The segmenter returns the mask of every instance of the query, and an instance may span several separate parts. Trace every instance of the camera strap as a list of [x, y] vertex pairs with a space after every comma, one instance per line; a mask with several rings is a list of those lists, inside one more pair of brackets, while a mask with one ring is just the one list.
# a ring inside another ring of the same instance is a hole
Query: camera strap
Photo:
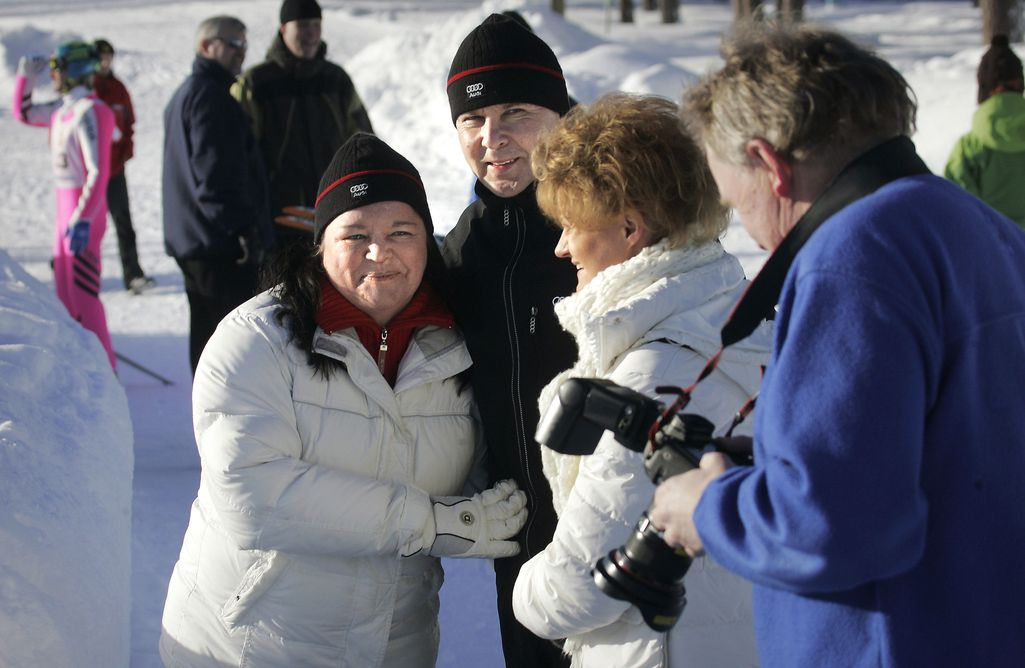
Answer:
[[[850, 204], [901, 178], [932, 173], [918, 155], [911, 139], [903, 135], [885, 141], [864, 153], [847, 165], [798, 221], [767, 260], [734, 307], [721, 330], [721, 348], [708, 361], [693, 383], [686, 388], [666, 386], [656, 388], [656, 392], [678, 396], [651, 427], [649, 439], [670, 419], [687, 405], [696, 386], [713, 372], [718, 365], [725, 348], [747, 338], [764, 320], [772, 320], [786, 278], [797, 254], [815, 231], [834, 215]], [[750, 397], [736, 413], [725, 435], [730, 436], [735, 428], [754, 410], [757, 393]]]

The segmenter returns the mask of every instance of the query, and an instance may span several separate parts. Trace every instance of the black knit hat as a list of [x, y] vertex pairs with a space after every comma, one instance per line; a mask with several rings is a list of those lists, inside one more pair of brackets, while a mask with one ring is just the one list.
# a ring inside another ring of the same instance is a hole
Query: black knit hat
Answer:
[[544, 41], [509, 17], [493, 13], [465, 37], [457, 51], [450, 67], [447, 89], [453, 123], [461, 113], [491, 105], [506, 103], [530, 103], [545, 107], [563, 115], [569, 108], [566, 84], [561, 67], [553, 51]]
[[280, 24], [283, 25], [293, 20], [312, 19], [318, 19], [322, 18], [321, 6], [314, 0], [284, 0], [280, 10]]
[[319, 243], [326, 226], [344, 212], [371, 204], [386, 201], [404, 202], [413, 208], [423, 220], [428, 235], [433, 236], [433, 225], [428, 206], [425, 190], [418, 171], [409, 161], [376, 136], [359, 131], [350, 137], [336, 152], [321, 179], [315, 206], [314, 243]]
[[980, 104], [990, 97], [997, 86], [1002, 85], [1021, 92], [1023, 80], [1023, 69], [1021, 61], [1010, 48], [1007, 35], [997, 34], [992, 37], [990, 47], [982, 57], [977, 71], [978, 91], [978, 100]]

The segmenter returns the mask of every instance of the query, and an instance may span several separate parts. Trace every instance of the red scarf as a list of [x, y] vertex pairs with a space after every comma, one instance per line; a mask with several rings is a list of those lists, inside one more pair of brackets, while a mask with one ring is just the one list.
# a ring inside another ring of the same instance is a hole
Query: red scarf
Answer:
[[373, 358], [377, 361], [379, 370], [390, 386], [394, 387], [400, 362], [405, 353], [414, 330], [427, 325], [454, 328], [454, 317], [434, 290], [426, 284], [422, 284], [407, 305], [383, 328], [339, 293], [326, 277], [321, 280], [321, 300], [316, 319], [317, 323], [328, 335], [347, 328], [354, 328], [360, 340]]

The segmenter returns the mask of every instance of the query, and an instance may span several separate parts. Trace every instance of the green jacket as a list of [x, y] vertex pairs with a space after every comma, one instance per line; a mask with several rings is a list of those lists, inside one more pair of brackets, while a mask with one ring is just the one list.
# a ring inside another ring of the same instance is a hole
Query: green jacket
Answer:
[[1006, 92], [992, 96], [980, 105], [973, 116], [971, 131], [961, 137], [953, 148], [944, 172], [945, 176], [1025, 228], [1025, 97], [1018, 93]]
[[[320, 179], [337, 149], [356, 131], [373, 132], [370, 120], [350, 78], [341, 67], [325, 59], [326, 45], [322, 44], [315, 58], [310, 60], [297, 59], [287, 48], [278, 33], [268, 51], [266, 60], [246, 71], [232, 87], [231, 91], [249, 117], [268, 172], [272, 215], [277, 215], [284, 206], [299, 205], [313, 207]], [[278, 233], [287, 228], [277, 228]]]

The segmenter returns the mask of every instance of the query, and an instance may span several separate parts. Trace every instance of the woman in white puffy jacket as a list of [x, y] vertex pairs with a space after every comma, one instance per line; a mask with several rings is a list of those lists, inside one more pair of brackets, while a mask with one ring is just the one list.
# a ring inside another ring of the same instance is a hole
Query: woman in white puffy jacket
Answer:
[[[556, 252], [577, 266], [578, 291], [555, 306], [558, 318], [579, 344], [579, 361], [546, 386], [538, 402], [544, 414], [563, 380], [570, 377], [601, 377], [656, 398], [656, 385], [689, 386], [720, 348], [719, 330], [747, 284], [741, 266], [717, 241], [728, 220], [703, 154], [681, 125], [675, 104], [661, 97], [614, 94], [572, 111], [532, 154], [540, 206], [563, 230]], [[541, 637], [565, 640], [563, 647], [575, 667], [737, 667], [758, 665], [753, 636], [750, 585], [703, 556], [695, 560], [684, 580], [688, 602], [677, 624], [667, 635], [646, 627], [636, 606], [603, 594], [590, 573], [596, 562], [624, 543], [654, 496], [655, 487], [645, 473], [642, 455], [625, 449], [606, 431], [592, 455], [560, 455], [542, 445], [543, 466], [552, 488], [559, 520], [552, 544], [522, 567], [514, 588], [513, 607], [518, 620]], [[697, 386], [686, 412], [704, 415], [723, 432], [736, 412], [757, 391], [770, 348], [768, 325], [746, 340], [725, 350], [716, 370]]]
[[194, 425], [202, 466], [200, 487], [169, 588], [163, 616], [160, 655], [167, 666], [339, 667], [344, 666], [434, 666], [438, 649], [438, 594], [443, 578], [439, 557], [500, 557], [517, 553], [512, 537], [525, 521], [524, 496], [509, 482], [470, 497], [459, 497], [480, 458], [480, 434], [471, 391], [462, 378], [471, 360], [441, 294], [443, 269], [420, 176], [409, 162], [376, 137], [360, 133], [340, 148], [322, 179], [314, 226], [315, 251], [296, 245], [276, 264], [278, 285], [247, 302], [223, 320], [206, 347], [197, 370], [193, 392]]

